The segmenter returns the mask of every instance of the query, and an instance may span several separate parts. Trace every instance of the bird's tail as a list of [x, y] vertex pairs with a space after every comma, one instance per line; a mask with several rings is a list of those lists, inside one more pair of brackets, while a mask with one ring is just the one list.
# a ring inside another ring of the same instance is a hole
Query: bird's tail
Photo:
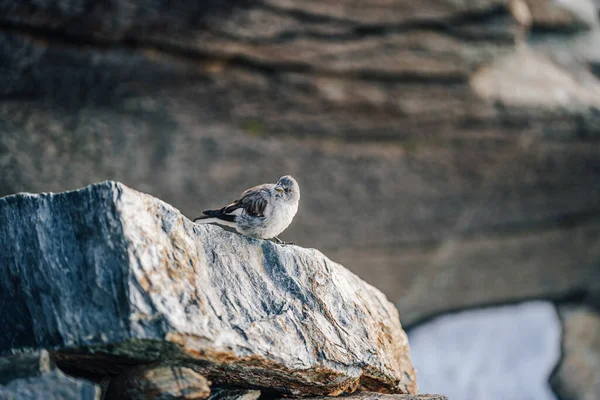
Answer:
[[215, 214], [217, 210], [204, 210], [202, 213], [204, 214], [193, 219], [194, 222], [203, 223], [210, 223], [215, 221], [206, 221], [209, 220], [213, 220], [219, 216], [215, 215]]
[[199, 224], [205, 224], [216, 223], [222, 225], [231, 226], [235, 226], [234, 221], [234, 216], [224, 214], [222, 209], [220, 210], [204, 210], [202, 216], [196, 217], [193, 221]]

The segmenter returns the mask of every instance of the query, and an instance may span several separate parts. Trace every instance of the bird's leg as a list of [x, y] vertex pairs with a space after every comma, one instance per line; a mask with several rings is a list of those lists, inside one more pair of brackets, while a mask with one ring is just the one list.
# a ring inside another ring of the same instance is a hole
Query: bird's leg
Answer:
[[295, 243], [293, 242], [287, 242], [283, 241], [279, 238], [278, 237], [274, 237], [273, 240], [277, 243], [283, 245], [295, 245]]

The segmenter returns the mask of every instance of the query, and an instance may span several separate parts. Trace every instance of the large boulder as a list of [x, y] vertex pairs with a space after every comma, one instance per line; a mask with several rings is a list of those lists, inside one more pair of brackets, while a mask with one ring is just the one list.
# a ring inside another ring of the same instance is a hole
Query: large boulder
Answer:
[[296, 396], [333, 395], [362, 389], [388, 393], [415, 393], [415, 373], [411, 364], [408, 342], [395, 307], [379, 291], [316, 250], [246, 238], [215, 226], [194, 224], [168, 204], [115, 182], [102, 182], [77, 191], [58, 194], [19, 194], [0, 199], [0, 343], [0, 354], [27, 348], [49, 348], [60, 367], [73, 373], [92, 376], [119, 375], [132, 363], [173, 363], [206, 376], [214, 384], [261, 388]]

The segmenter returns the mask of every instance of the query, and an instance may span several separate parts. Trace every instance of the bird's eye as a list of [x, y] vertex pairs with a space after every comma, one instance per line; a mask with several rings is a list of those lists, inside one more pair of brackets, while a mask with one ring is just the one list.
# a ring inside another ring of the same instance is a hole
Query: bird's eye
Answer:
[[284, 188], [284, 192], [287, 193], [289, 193], [291, 190], [288, 188]]

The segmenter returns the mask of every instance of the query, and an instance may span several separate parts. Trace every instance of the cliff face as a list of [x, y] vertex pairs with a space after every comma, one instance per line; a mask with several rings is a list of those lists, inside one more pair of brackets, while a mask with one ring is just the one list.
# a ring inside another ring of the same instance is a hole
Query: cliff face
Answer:
[[[564, 7], [570, 3], [545, 0], [417, 1], [307, 1], [303, 0], [140, 2], [39, 1], [26, 3], [0, 0], [0, 194], [67, 190], [105, 179], [116, 179], [161, 197], [190, 216], [233, 196], [252, 183], [272, 181], [286, 172], [298, 177], [304, 192], [299, 216], [284, 237], [306, 246], [318, 247], [379, 288], [398, 306], [407, 324], [449, 309], [536, 297], [551, 298], [597, 290], [594, 257], [589, 251], [600, 238], [598, 177], [600, 168], [598, 95], [597, 10], [584, 14]], [[529, 28], [529, 45], [515, 45]]]
[[283, 238], [322, 251], [382, 290], [399, 309], [404, 324], [412, 325], [432, 315], [458, 309], [534, 298], [557, 300], [572, 296], [597, 308], [600, 303], [599, 249], [600, 231], [600, 170], [598, 77], [600, 73], [600, 35], [597, 0], [374, 0], [367, 2], [321, 0], [135, 1], [102, 2], [49, 0], [19, 2], [0, 0], [0, 196], [23, 191], [63, 191], [107, 179], [118, 180], [166, 200], [190, 216], [231, 198], [250, 184], [271, 181], [288, 172], [299, 178], [303, 191], [300, 214]]
[[[390, 393], [416, 393], [416, 382], [407, 340], [395, 308], [383, 294], [316, 250], [246, 238], [215, 226], [196, 225], [166, 203], [113, 182], [104, 182], [73, 192], [40, 195], [22, 194], [0, 198], [0, 325], [0, 355], [30, 349], [52, 349], [52, 359], [65, 371], [96, 380], [127, 374], [116, 382], [151, 376], [157, 381], [170, 381], [156, 365], [184, 367], [211, 380], [212, 384], [256, 388], [295, 396], [332, 395], [362, 390]], [[127, 372], [136, 364], [153, 365], [152, 371]]]

